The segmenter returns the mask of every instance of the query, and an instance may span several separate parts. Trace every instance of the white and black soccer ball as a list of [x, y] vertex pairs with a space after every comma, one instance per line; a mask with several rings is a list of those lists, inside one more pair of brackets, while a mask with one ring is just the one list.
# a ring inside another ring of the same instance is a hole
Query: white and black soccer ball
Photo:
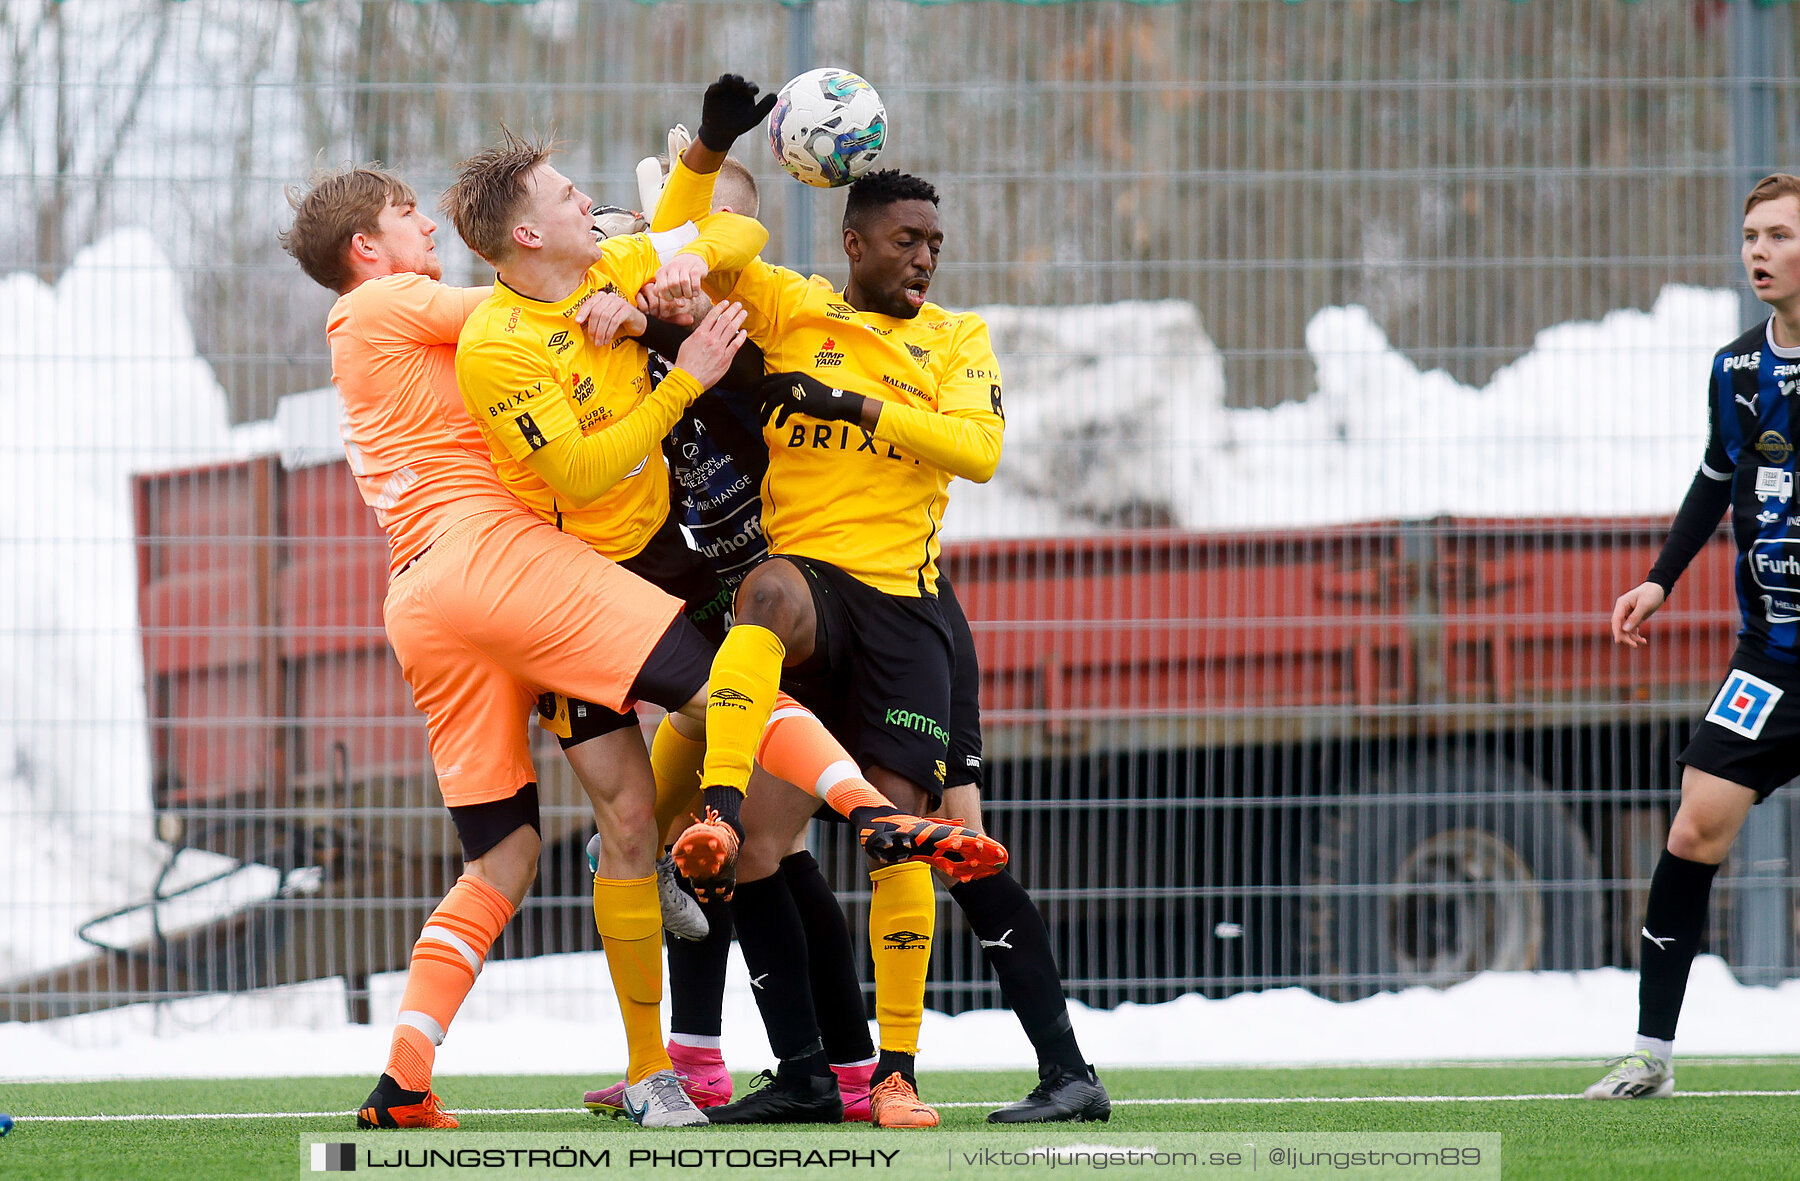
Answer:
[[832, 188], [847, 185], [872, 168], [884, 144], [887, 126], [885, 108], [875, 88], [859, 75], [839, 67], [821, 67], [796, 76], [781, 88], [768, 122], [769, 141], [778, 161], [789, 174], [811, 187]]

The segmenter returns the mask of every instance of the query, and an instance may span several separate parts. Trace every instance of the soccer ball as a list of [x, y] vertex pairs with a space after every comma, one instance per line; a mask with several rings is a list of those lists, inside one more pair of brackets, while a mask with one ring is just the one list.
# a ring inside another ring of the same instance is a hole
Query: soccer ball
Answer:
[[871, 169], [883, 146], [886, 132], [885, 108], [876, 90], [861, 76], [839, 67], [823, 67], [798, 75], [782, 87], [768, 122], [770, 144], [778, 161], [789, 174], [811, 187], [832, 188], [847, 185]]

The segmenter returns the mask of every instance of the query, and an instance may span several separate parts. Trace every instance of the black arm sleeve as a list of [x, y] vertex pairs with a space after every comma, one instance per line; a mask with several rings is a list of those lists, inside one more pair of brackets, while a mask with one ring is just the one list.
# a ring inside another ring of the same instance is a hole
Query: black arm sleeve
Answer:
[[1713, 534], [1732, 501], [1733, 481], [1715, 480], [1701, 470], [1697, 474], [1674, 519], [1668, 536], [1646, 580], [1661, 587], [1666, 594]]
[[[754, 387], [764, 377], [764, 356], [762, 350], [747, 338], [735, 355], [725, 376], [719, 384], [728, 388], [743, 389]], [[693, 332], [693, 327], [676, 325], [653, 316], [646, 316], [647, 326], [639, 338], [644, 346], [673, 363], [682, 344]]]

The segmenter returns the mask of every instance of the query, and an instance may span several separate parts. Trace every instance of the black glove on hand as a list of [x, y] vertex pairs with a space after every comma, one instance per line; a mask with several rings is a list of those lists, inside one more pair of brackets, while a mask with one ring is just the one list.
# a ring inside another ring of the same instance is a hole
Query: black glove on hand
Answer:
[[706, 148], [720, 152], [728, 151], [737, 138], [763, 121], [775, 105], [777, 95], [771, 94], [757, 102], [758, 86], [736, 74], [726, 74], [707, 87], [703, 99], [702, 114], [697, 137]]
[[758, 387], [759, 403], [764, 419], [776, 412], [775, 427], [783, 427], [794, 414], [803, 414], [820, 420], [860, 423], [865, 401], [865, 396], [829, 387], [806, 373], [788, 372], [766, 376]]

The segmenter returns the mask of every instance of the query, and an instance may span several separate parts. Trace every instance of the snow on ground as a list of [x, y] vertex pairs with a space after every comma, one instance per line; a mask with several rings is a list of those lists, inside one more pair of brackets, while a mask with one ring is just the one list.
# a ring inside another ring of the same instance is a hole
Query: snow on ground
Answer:
[[[1670, 286], [1650, 311], [1620, 310], [1595, 323], [1558, 325], [1481, 390], [1413, 368], [1359, 307], [1327, 308], [1314, 315], [1305, 336], [1318, 368], [1318, 393], [1271, 409], [1228, 409], [1221, 360], [1195, 307], [1177, 301], [1066, 308], [984, 308], [1007, 373], [1009, 436], [1000, 476], [987, 487], [958, 484], [947, 532], [958, 537], [1089, 532], [1129, 511], [1151, 508], [1182, 528], [1232, 528], [1439, 515], [1670, 513], [1688, 483], [1704, 437], [1703, 374], [1712, 349], [1738, 334], [1733, 294]], [[171, 851], [154, 838], [128, 475], [275, 450], [294, 465], [337, 460], [334, 396], [326, 390], [286, 399], [273, 421], [232, 428], [223, 391], [197, 352], [172, 267], [150, 233], [126, 229], [84, 251], [54, 286], [22, 273], [0, 278], [0, 409], [15, 427], [4, 444], [0, 524], [0, 821], [10, 852], [0, 863], [0, 980], [80, 956], [79, 922], [146, 896]], [[1251, 1026], [1212, 1018], [1212, 1005], [1196, 1000], [1195, 1045], [1103, 1041], [1119, 1053], [1207, 1061]], [[171, 1028], [243, 1004], [293, 1005], [321, 1023], [332, 1006], [303, 988], [284, 1000], [199, 1002], [156, 1011]], [[218, 886], [207, 905], [218, 910], [270, 889], [273, 874], [255, 867]], [[180, 855], [170, 886], [217, 872], [231, 863], [193, 851]], [[943, 1050], [952, 1059], [965, 1052], [963, 1030], [1006, 1018], [963, 1016]], [[1240, 1002], [1254, 1009], [1307, 1006], [1302, 996], [1277, 993]], [[1624, 987], [1590, 974], [1576, 991]], [[42, 1038], [49, 1031], [6, 1029], [6, 1038]], [[1322, 1024], [1307, 1044], [1332, 1045]]]
[[[1210, 1000], [1192, 995], [1161, 1005], [1123, 1005], [1111, 1012], [1071, 1005], [1077, 1037], [1097, 1067], [1118, 1067], [1591, 1058], [1598, 1061], [1630, 1049], [1636, 1012], [1637, 975], [1616, 968], [1572, 973], [1490, 973], [1445, 990], [1417, 988], [1338, 1005], [1296, 988]], [[341, 981], [321, 981], [249, 996], [193, 1000], [36, 1024], [0, 1024], [0, 1078], [46, 1078], [373, 1075], [384, 1061], [403, 978], [395, 974], [374, 977], [373, 1026], [346, 1023]], [[438, 1053], [438, 1074], [575, 1073], [611, 1081], [628, 1059], [603, 956], [593, 953], [489, 964]], [[1687, 1056], [1800, 1055], [1800, 1026], [1790, 1019], [1800, 1000], [1800, 980], [1773, 987], [1740, 987], [1717, 957], [1700, 957], [1694, 966], [1678, 1049]], [[1011, 1014], [982, 1010], [951, 1017], [928, 1011], [921, 1032], [920, 1064], [925, 1069], [1033, 1069], [1036, 1058]], [[724, 1053], [733, 1070], [754, 1070], [774, 1065], [735, 947], [724, 1008]]]

